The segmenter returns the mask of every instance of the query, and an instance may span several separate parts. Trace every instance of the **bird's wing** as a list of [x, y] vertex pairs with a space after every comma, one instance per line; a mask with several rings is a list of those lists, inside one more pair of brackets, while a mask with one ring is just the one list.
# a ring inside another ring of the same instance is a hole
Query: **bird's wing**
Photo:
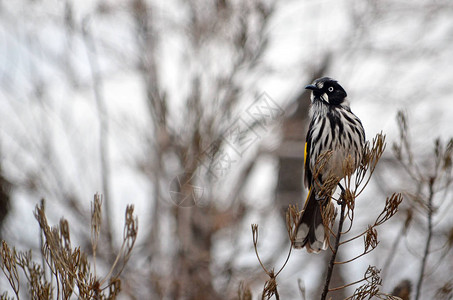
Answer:
[[306, 188], [309, 188], [312, 180], [312, 175], [309, 164], [310, 164], [310, 156], [311, 142], [311, 138], [310, 129], [309, 131], [306, 140], [304, 152], [304, 183]]

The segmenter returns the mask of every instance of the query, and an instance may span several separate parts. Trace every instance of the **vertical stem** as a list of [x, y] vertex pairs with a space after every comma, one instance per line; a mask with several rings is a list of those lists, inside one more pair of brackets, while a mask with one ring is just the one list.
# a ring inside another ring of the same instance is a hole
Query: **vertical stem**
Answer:
[[[44, 248], [44, 233], [42, 228], [40, 228], [40, 240], [39, 240], [41, 256], [41, 264], [42, 262], [44, 280], [47, 281], [46, 268], [47, 264], [46, 264]], [[45, 211], [45, 198], [41, 199], [41, 205], [40, 209], [41, 208], [44, 214]], [[49, 272], [52, 280], [52, 275], [51, 277], [52, 272], [50, 268], [49, 266]]]
[[421, 289], [423, 281], [426, 264], [429, 253], [429, 251], [432, 235], [432, 226], [433, 228], [432, 221], [433, 210], [432, 203], [434, 193], [433, 188], [433, 187], [435, 179], [431, 177], [429, 184], [429, 196], [427, 205], [428, 215], [427, 213], [428, 229], [427, 238], [424, 253], [422, 260], [421, 267], [417, 284], [415, 300], [419, 300], [421, 293]]
[[340, 242], [341, 234], [345, 216], [345, 207], [346, 205], [343, 199], [343, 196], [341, 196], [341, 208], [339, 224], [335, 243], [331, 258], [328, 267], [325, 283], [323, 291], [321, 298], [321, 300], [325, 300], [329, 291], [329, 287], [333, 271], [335, 261], [339, 246]]
[[102, 92], [102, 79], [100, 75], [99, 67], [97, 59], [97, 54], [94, 40], [88, 28], [88, 20], [84, 20], [83, 29], [84, 42], [85, 42], [93, 83], [93, 88], [99, 119], [100, 134], [99, 147], [101, 170], [101, 182], [105, 203], [107, 235], [108, 244], [110, 249], [110, 255], [113, 255], [113, 241], [111, 221], [111, 210], [110, 205], [111, 201], [110, 194], [110, 169], [109, 158], [108, 135], [109, 131], [107, 109]]
[[388, 271], [389, 267], [395, 256], [395, 254], [400, 243], [401, 239], [404, 235], [405, 229], [406, 231], [405, 225], [407, 224], [403, 224], [401, 229], [398, 233], [394, 241], [388, 256], [384, 264], [384, 267], [382, 268], [381, 277], [383, 279], [385, 279], [387, 274], [387, 269]]

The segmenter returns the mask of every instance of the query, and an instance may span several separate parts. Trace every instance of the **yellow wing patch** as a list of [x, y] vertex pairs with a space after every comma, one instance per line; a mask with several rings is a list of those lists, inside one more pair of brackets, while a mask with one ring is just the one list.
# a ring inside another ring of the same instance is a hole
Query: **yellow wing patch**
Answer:
[[305, 143], [304, 154], [304, 167], [306, 165], [307, 153], [307, 142]]

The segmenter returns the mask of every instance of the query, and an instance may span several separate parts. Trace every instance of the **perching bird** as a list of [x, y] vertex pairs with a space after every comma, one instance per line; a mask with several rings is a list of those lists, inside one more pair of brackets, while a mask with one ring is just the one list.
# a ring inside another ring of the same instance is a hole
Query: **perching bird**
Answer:
[[[345, 163], [349, 160], [349, 168], [354, 170], [360, 165], [365, 139], [365, 133], [360, 120], [350, 109], [346, 91], [340, 86], [336, 80], [327, 77], [323, 77], [314, 81], [312, 85], [306, 85], [306, 89], [312, 90], [311, 98], [312, 104], [310, 110], [311, 120], [306, 138], [304, 162], [305, 173], [304, 178], [305, 185], [309, 190], [302, 214], [299, 220], [294, 247], [299, 248], [306, 247], [307, 251], [316, 253], [327, 248], [327, 241], [328, 235], [323, 224], [321, 209], [327, 207], [336, 187], [327, 192], [321, 192], [323, 184], [328, 180], [333, 180], [334, 183], [339, 183], [341, 179], [345, 177]], [[324, 154], [324, 161], [317, 164], [318, 158]]]

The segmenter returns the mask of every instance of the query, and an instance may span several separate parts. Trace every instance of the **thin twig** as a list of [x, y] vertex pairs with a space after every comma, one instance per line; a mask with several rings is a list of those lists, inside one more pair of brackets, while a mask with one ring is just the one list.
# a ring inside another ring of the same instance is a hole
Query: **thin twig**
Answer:
[[347, 287], [349, 287], [357, 284], [367, 280], [372, 277], [370, 275], [369, 277], [365, 277], [359, 280], [346, 284], [345, 285], [334, 288], [329, 289], [329, 291], [335, 291], [343, 289]]
[[321, 298], [321, 300], [325, 300], [329, 291], [329, 286], [332, 275], [336, 257], [340, 243], [340, 241], [345, 214], [345, 208], [346, 204], [344, 200], [343, 199], [343, 194], [340, 198], [341, 202], [341, 208], [339, 224], [335, 244], [330, 261], [328, 267], [325, 283], [323, 291]]
[[334, 262], [335, 266], [336, 265], [346, 264], [351, 262], [363, 256], [368, 254], [374, 250], [376, 248], [370, 248], [370, 249], [357, 256], [356, 256], [353, 258], [346, 261]]
[[415, 300], [418, 300], [420, 297], [426, 264], [429, 253], [429, 251], [432, 235], [432, 223], [433, 207], [432, 203], [434, 194], [434, 187], [433, 189], [435, 179], [434, 177], [430, 179], [429, 186], [429, 194], [427, 206], [428, 214], [427, 212], [428, 224], [428, 230], [426, 243], [424, 253], [422, 260], [421, 267], [417, 284]]

